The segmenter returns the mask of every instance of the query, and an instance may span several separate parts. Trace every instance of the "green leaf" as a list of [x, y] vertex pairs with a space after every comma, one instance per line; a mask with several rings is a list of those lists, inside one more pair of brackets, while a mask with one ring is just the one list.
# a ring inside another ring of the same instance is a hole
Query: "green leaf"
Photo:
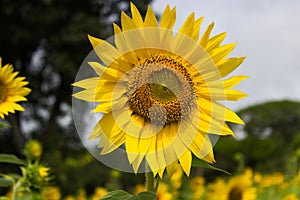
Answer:
[[25, 162], [22, 160], [18, 158], [14, 155], [10, 154], [0, 154], [0, 163], [9, 163], [14, 164], [25, 165]]
[[2, 174], [3, 177], [6, 177], [16, 180], [20, 179], [22, 177], [18, 174], [14, 173], [8, 173], [4, 175]]
[[229, 175], [231, 175], [231, 173], [230, 173], [225, 170], [218, 168], [212, 166], [206, 162], [205, 161], [193, 156], [192, 162], [192, 166], [195, 166], [207, 168], [218, 171], [225, 173]]
[[4, 122], [0, 122], [0, 130], [6, 127], [10, 127], [10, 125]]
[[142, 192], [140, 193], [139, 193], [135, 195], [133, 195], [133, 196], [126, 199], [127, 200], [155, 200], [156, 198], [156, 194], [152, 192]]
[[120, 190], [116, 190], [116, 191], [109, 192], [109, 193], [99, 199], [100, 200], [125, 200], [131, 197], [133, 195], [131, 195], [124, 191]]
[[11, 200], [9, 198], [4, 196], [0, 196], [0, 200]]
[[0, 178], [0, 187], [9, 187], [13, 185], [14, 181], [12, 179]]

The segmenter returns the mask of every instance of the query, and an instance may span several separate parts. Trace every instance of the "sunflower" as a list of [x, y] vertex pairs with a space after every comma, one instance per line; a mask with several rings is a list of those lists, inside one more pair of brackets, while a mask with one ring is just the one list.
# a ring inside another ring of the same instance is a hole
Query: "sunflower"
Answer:
[[205, 191], [205, 179], [203, 177], [197, 176], [192, 179], [190, 183], [190, 187], [192, 191], [193, 195], [192, 194], [192, 199], [195, 200], [201, 199], [201, 198], [203, 195]]
[[231, 178], [227, 183], [221, 179], [216, 180], [215, 182], [209, 185], [207, 195], [208, 199], [215, 200], [255, 200], [257, 195], [257, 192], [255, 187], [253, 187], [252, 173], [248, 173], [247, 170], [244, 174], [237, 176]]
[[24, 77], [15, 77], [17, 76], [19, 72], [13, 72], [13, 66], [8, 64], [2, 67], [1, 56], [0, 58], [0, 116], [3, 120], [4, 116], [4, 115], [8, 115], [9, 112], [13, 113], [16, 111], [14, 110], [20, 111], [24, 111], [24, 108], [16, 102], [22, 101], [26, 101], [28, 100], [24, 97], [29, 94], [31, 90], [29, 88], [25, 87], [28, 83], [25, 79]]
[[94, 128], [89, 139], [101, 138], [99, 145], [103, 156], [121, 147], [125, 146], [127, 158], [136, 173], [144, 159], [146, 161], [151, 171], [162, 176], [165, 170], [171, 175], [179, 162], [186, 174], [190, 174], [192, 154], [210, 163], [214, 162], [212, 143], [208, 134], [221, 135], [235, 135], [225, 122], [243, 124], [242, 120], [232, 111], [220, 103], [220, 101], [227, 100], [235, 101], [246, 96], [243, 92], [232, 89], [236, 84], [248, 77], [244, 76], [237, 76], [224, 80], [222, 79], [238, 67], [243, 62], [244, 57], [227, 58], [228, 54], [232, 51], [237, 43], [221, 45], [227, 33], [222, 33], [212, 37], [210, 35], [215, 23], [211, 23], [200, 38], [200, 26], [204, 17], [196, 18], [192, 12], [177, 33], [172, 29], [176, 20], [176, 8], [166, 7], [163, 13], [159, 24], [151, 7], [149, 6], [144, 20], [135, 5], [131, 3], [132, 18], [122, 12], [121, 17], [121, 27], [113, 23], [114, 39], [112, 44], [104, 40], [89, 36], [94, 51], [101, 60], [88, 63], [96, 71], [97, 77], [87, 78], [77, 82], [72, 85], [84, 89], [72, 96], [85, 101], [99, 103], [91, 113], [104, 113]]
[[240, 175], [242, 176], [235, 177], [231, 179], [227, 185], [226, 195], [224, 195], [228, 198], [224, 200], [255, 200], [256, 198], [256, 188], [252, 187], [252, 178], [246, 175]]

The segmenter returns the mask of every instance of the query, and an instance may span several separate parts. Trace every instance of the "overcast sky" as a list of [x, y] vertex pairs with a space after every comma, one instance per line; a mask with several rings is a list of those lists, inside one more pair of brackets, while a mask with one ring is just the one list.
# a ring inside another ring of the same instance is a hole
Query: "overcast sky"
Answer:
[[206, 26], [213, 21], [215, 22], [214, 34], [226, 31], [227, 35], [226, 42], [239, 42], [231, 56], [247, 56], [246, 60], [234, 74], [250, 75], [250, 78], [241, 83], [237, 88], [249, 94], [249, 97], [234, 103], [225, 103], [235, 110], [245, 107], [249, 105], [270, 100], [291, 99], [300, 101], [300, 0], [228, 0], [154, 0], [152, 7], [156, 13], [161, 14], [168, 3], [171, 7], [176, 6], [177, 14], [177, 21], [175, 27], [178, 30], [183, 23], [186, 17], [193, 11], [197, 17], [204, 16], [204, 22], [202, 26]]

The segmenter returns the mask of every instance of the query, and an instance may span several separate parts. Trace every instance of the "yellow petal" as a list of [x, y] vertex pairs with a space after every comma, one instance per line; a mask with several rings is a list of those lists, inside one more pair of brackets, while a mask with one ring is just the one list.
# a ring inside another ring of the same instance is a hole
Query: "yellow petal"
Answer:
[[120, 53], [117, 49], [107, 42], [101, 39], [96, 38], [89, 35], [89, 39], [94, 49], [94, 50], [99, 57], [104, 63], [104, 64], [109, 65], [118, 58], [120, 57]]
[[179, 159], [181, 165], [183, 169], [183, 170], [187, 176], [189, 176], [191, 168], [192, 158], [191, 152], [188, 150], [187, 149]]
[[129, 51], [129, 49], [128, 45], [125, 45], [126, 43], [125, 39], [121, 30], [119, 26], [114, 23], [113, 22], [114, 34], [114, 38], [115, 44], [117, 48], [121, 53], [122, 51], [121, 55], [124, 52], [125, 53]]
[[145, 155], [141, 154], [139, 154], [135, 157], [137, 158], [132, 162], [132, 166], [135, 173], [137, 173], [138, 170], [143, 160]]
[[101, 126], [99, 122], [97, 122], [90, 135], [88, 139], [91, 140], [93, 140], [99, 138], [102, 134], [103, 132]]
[[195, 19], [194, 26], [193, 34], [192, 38], [196, 41], [198, 40], [200, 32], [200, 27], [203, 21], [204, 17], [202, 17], [198, 18], [196, 21]]
[[210, 39], [209, 40], [207, 45], [206, 50], [209, 52], [214, 49], [219, 47], [221, 43], [222, 43], [226, 36], [226, 32], [222, 32], [224, 33], [221, 33], [215, 36]]
[[231, 122], [239, 124], [244, 124], [244, 123], [237, 114], [228, 108], [221, 104], [216, 102], [212, 102], [206, 99], [202, 99], [202, 98], [198, 100], [199, 105], [206, 105], [204, 106], [200, 106], [200, 109], [204, 110], [202, 111], [204, 112], [212, 117], [217, 119], [220, 120]]
[[128, 99], [126, 98], [121, 98], [117, 100], [114, 100], [112, 103], [111, 101], [107, 102], [101, 102], [96, 108], [91, 111], [91, 113], [100, 112], [107, 113], [111, 111], [113, 107], [116, 108], [120, 108], [124, 106], [125, 106], [125, 105], [128, 101]]
[[201, 158], [203, 160], [211, 164], [215, 163], [216, 162], [214, 158], [214, 154], [213, 151], [210, 151], [205, 157]]
[[224, 77], [235, 70], [245, 59], [245, 57], [236, 57], [232, 58], [228, 58], [225, 60], [223, 60], [218, 63], [217, 64], [219, 71], [222, 77]]
[[108, 154], [115, 150], [122, 145], [125, 141], [124, 137], [121, 135], [118, 136], [118, 137], [111, 141], [110, 140], [110, 144], [109, 145], [105, 145], [101, 152], [102, 155]]
[[215, 49], [210, 52], [210, 54], [215, 63], [217, 63], [221, 60], [223, 59], [231, 53], [231, 52], [237, 44], [238, 43], [233, 43], [231, 44], [227, 44]]
[[160, 26], [161, 28], [172, 29], [175, 23], [176, 19], [176, 10], [175, 6], [172, 10], [170, 10], [170, 6], [168, 4], [164, 11], [161, 18]]
[[107, 67], [105, 67], [99, 63], [97, 62], [88, 62], [89, 64], [95, 71], [100, 77], [108, 80], [113, 79], [113, 80], [117, 79], [117, 80], [124, 75], [124, 73], [116, 69], [111, 68]]
[[149, 4], [148, 9], [145, 17], [144, 26], [145, 27], [158, 27], [158, 25], [156, 17], [150, 5]]
[[122, 144], [125, 142], [125, 135], [122, 131], [118, 126], [115, 121], [115, 117], [112, 112], [107, 114], [104, 114], [100, 121], [99, 120], [99, 124], [103, 132], [101, 139], [106, 141], [106, 143], [104, 146], [104, 147], [101, 152], [103, 154], [107, 154], [111, 152], [117, 148]]
[[[199, 132], [194, 139], [193, 143], [190, 145], [190, 149], [196, 157], [200, 158], [201, 159], [205, 158], [211, 151], [212, 153], [212, 147], [213, 149], [211, 142], [206, 134], [202, 133], [202, 134]], [[211, 162], [213, 161], [212, 159]]]
[[203, 97], [207, 99], [215, 100], [227, 100], [236, 101], [247, 96], [248, 95], [238, 90], [232, 90], [217, 88], [207, 88], [203, 87], [201, 88], [196, 88], [198, 89], [194, 92], [200, 97]]
[[99, 82], [100, 78], [98, 77], [92, 77], [94, 78], [90, 78], [79, 81], [72, 84], [72, 86], [78, 87], [86, 89], [92, 88], [96, 88]]
[[136, 24], [133, 21], [127, 14], [126, 16], [126, 13], [122, 11], [121, 16], [121, 21], [122, 29], [123, 31], [127, 31], [133, 29], [138, 28]]
[[130, 4], [132, 16], [133, 23], [135, 23], [137, 27], [143, 27], [143, 21], [141, 16], [138, 10], [135, 5], [131, 2], [130, 3]]
[[93, 47], [94, 48], [103, 43], [104, 42], [106, 42], [104, 40], [94, 37], [90, 35], [88, 35], [88, 39], [89, 39]]
[[171, 164], [167, 166], [167, 172], [169, 177], [170, 177], [174, 174], [178, 167], [178, 161], [177, 160]]
[[28, 100], [23, 96], [15, 95], [13, 96], [8, 96], [6, 99], [6, 101], [11, 102], [26, 101]]
[[138, 142], [139, 144], [139, 138], [128, 134], [126, 134], [126, 149], [128, 160], [132, 164], [140, 153], [139, 148]]
[[214, 22], [212, 22], [207, 28], [204, 33], [200, 40], [200, 43], [199, 43], [203, 48], [207, 48], [206, 47], [208, 43], [209, 38], [212, 30], [214, 26]]
[[179, 30], [178, 32], [192, 38], [194, 33], [194, 13], [191, 13], [187, 18], [182, 26]]
[[14, 103], [10, 104], [12, 105], [14, 106], [12, 106], [14, 110], [22, 111], [26, 111], [25, 110], [21, 105]]
[[74, 94], [72, 96], [78, 99], [79, 99], [90, 102], [96, 102], [96, 88], [92, 88], [90, 89], [84, 90]]
[[248, 76], [238, 75], [240, 76], [234, 76], [230, 78], [223, 81], [224, 87], [228, 89], [232, 88], [234, 87], [242, 81], [250, 77]]
[[[206, 114], [205, 112], [201, 111], [205, 105], [201, 104], [200, 106], [199, 104], [200, 110], [200, 118], [199, 120], [195, 120], [192, 118], [198, 117], [193, 113], [191, 114], [190, 119], [191, 122], [193, 126], [201, 132], [208, 133], [210, 133], [220, 135], [234, 135], [232, 131], [226, 124], [224, 119], [222, 120], [218, 120], [214, 118], [212, 118], [214, 115], [214, 113], [210, 114]], [[191, 135], [189, 140], [191, 140], [196, 136], [193, 135]], [[186, 135], [187, 139], [188, 134], [186, 134], [187, 136]]]

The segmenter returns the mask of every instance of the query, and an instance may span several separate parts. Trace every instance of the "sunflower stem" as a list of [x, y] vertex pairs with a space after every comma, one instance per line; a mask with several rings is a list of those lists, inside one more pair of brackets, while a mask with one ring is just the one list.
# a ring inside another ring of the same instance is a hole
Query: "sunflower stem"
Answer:
[[145, 175], [146, 179], [146, 185], [147, 191], [152, 192], [156, 192], [155, 189], [155, 185], [154, 176], [152, 172], [153, 171], [149, 171], [148, 173], [147, 171]]
[[22, 182], [18, 181], [13, 185], [12, 197], [11, 200], [16, 200], [19, 189], [20, 185], [21, 187], [21, 183]]

